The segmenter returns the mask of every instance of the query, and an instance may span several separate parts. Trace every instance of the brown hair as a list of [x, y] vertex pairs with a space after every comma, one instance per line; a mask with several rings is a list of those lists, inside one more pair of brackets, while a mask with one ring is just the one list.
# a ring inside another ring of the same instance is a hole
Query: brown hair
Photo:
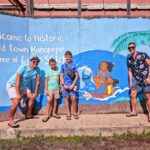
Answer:
[[66, 51], [65, 53], [65, 57], [66, 55], [70, 55], [72, 58], [72, 53], [70, 51]]
[[50, 63], [51, 62], [56, 62], [56, 60], [52, 58], [49, 60], [49, 65]]
[[132, 44], [134, 44], [136, 46], [134, 42], [130, 42], [128, 45], [128, 46]]

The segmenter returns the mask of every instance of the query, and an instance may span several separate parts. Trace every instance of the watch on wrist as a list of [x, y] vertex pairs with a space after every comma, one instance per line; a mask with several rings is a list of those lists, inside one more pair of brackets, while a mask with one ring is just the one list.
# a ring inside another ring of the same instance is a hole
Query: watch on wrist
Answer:
[[64, 84], [61, 85], [64, 86]]

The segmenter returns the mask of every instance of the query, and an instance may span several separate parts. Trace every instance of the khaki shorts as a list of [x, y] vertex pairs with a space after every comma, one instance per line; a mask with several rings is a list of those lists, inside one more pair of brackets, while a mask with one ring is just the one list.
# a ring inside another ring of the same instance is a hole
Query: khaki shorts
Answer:
[[[6, 89], [10, 99], [15, 98], [17, 97], [15, 85], [9, 84], [7, 84], [6, 87]], [[31, 92], [29, 88], [25, 86], [21, 87], [20, 88], [20, 92], [21, 96], [23, 96], [27, 93]]]
[[60, 97], [59, 90], [48, 90], [50, 100], [52, 100], [54, 98], [55, 99], [59, 99]]

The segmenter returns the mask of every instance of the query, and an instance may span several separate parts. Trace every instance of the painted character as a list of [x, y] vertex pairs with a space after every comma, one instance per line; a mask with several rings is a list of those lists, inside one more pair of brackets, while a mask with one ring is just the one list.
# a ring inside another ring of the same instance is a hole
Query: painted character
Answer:
[[119, 81], [110, 77], [107, 79], [107, 85], [104, 91], [103, 95], [108, 96], [110, 96], [114, 94], [114, 87], [117, 86], [115, 85], [119, 83]]
[[91, 97], [100, 98], [104, 98], [108, 96], [110, 96], [114, 94], [114, 87], [120, 82], [116, 79], [114, 79], [109, 77], [107, 80], [107, 85], [103, 93], [104, 94], [94, 93], [87, 93], [83, 94], [84, 97], [93, 98]]
[[100, 61], [99, 68], [100, 70], [99, 71], [94, 78], [94, 82], [97, 84], [96, 89], [98, 92], [103, 84], [104, 85], [107, 86], [108, 82], [107, 84], [107, 80], [109, 77], [108, 73], [112, 71], [114, 67], [114, 64], [112, 62], [108, 62], [105, 61], [101, 62]]
[[87, 67], [87, 68], [84, 69], [82, 73], [82, 79], [85, 84], [84, 91], [85, 89], [85, 91], [90, 93], [95, 92], [95, 85], [92, 81], [91, 83], [91, 78], [93, 74], [92, 70], [91, 69]]

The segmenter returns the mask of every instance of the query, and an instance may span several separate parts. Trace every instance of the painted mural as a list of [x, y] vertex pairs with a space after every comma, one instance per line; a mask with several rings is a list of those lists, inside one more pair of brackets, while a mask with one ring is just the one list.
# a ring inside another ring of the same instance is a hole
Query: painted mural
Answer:
[[[126, 64], [121, 62], [126, 62], [126, 58], [123, 56], [119, 55], [115, 57], [113, 57], [113, 53], [111, 52], [99, 50], [89, 50], [91, 51], [86, 51], [74, 56], [74, 60], [77, 64], [80, 78], [79, 77], [78, 88], [78, 96], [82, 102], [87, 103], [112, 103], [124, 101], [128, 98], [129, 94], [128, 87], [128, 77], [126, 76], [119, 76], [121, 68], [125, 68], [122, 70], [126, 73], [128, 72]], [[82, 59], [85, 58], [88, 57], [88, 59]], [[119, 82], [119, 81], [123, 81], [124, 82]]]
[[[129, 18], [98, 18], [89, 20], [81, 18], [23, 18], [4, 15], [0, 15], [0, 60], [1, 80], [0, 99], [1, 97], [0, 106], [0, 112], [3, 112], [9, 109], [12, 103], [7, 94], [5, 88], [7, 81], [21, 64], [29, 64], [30, 56], [37, 55], [40, 57], [41, 61], [39, 65], [42, 75], [42, 77], [38, 97], [37, 96], [35, 107], [46, 107], [46, 97], [44, 89], [45, 72], [49, 67], [48, 62], [50, 58], [56, 59], [58, 68], [65, 62], [64, 53], [68, 50], [72, 51], [73, 55], [73, 61], [77, 64], [79, 75], [79, 79], [77, 83], [77, 98], [78, 103], [101, 104], [107, 104], [125, 102], [125, 101], [130, 102], [129, 91], [127, 57], [129, 53], [127, 49], [128, 42], [135, 42], [139, 51], [143, 51], [150, 55], [150, 32], [150, 20], [145, 18], [127, 19]], [[35, 79], [29, 85], [33, 90]], [[142, 94], [138, 96], [138, 101], [144, 99]], [[64, 99], [60, 98], [59, 104], [64, 104]]]

